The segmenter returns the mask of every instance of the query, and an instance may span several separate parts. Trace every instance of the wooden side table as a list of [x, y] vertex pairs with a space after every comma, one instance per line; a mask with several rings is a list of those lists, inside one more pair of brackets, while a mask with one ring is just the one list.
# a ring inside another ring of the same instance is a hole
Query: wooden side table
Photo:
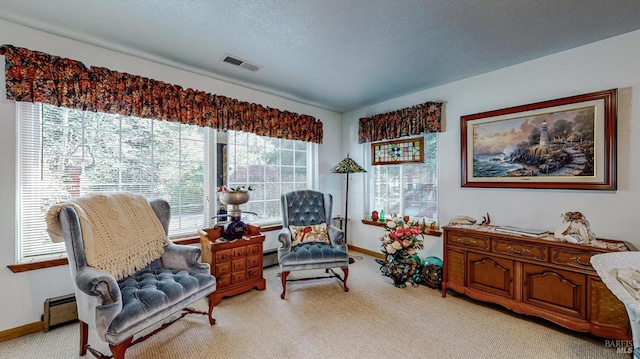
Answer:
[[217, 241], [223, 237], [223, 229], [219, 227], [199, 230], [203, 261], [210, 264], [211, 274], [215, 276], [217, 281], [217, 287], [212, 298], [216, 306], [223, 298], [243, 293], [252, 289], [265, 290], [266, 282], [263, 276], [263, 244], [265, 237], [260, 231], [259, 227], [248, 225], [247, 231], [242, 239], [225, 242]]

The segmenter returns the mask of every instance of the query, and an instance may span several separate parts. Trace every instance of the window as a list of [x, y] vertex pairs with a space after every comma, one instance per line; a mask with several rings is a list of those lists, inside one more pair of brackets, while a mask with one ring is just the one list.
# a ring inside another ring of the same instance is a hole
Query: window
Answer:
[[384, 210], [386, 217], [395, 214], [399, 216], [408, 215], [415, 220], [420, 220], [424, 218], [426, 222], [437, 221], [438, 207], [438, 167], [437, 152], [438, 138], [436, 133], [424, 134], [424, 163], [416, 164], [412, 163], [393, 165], [381, 165], [371, 166], [369, 173], [371, 195], [369, 213], [375, 210], [379, 211]]
[[228, 179], [227, 186], [233, 188], [239, 186], [252, 187], [249, 204], [240, 206], [242, 210], [254, 212], [257, 216], [249, 215], [243, 220], [262, 224], [281, 222], [280, 194], [293, 190], [313, 188], [312, 155], [316, 146], [306, 142], [265, 137], [243, 132], [229, 131], [227, 137]]
[[[163, 198], [171, 204], [171, 216], [169, 236], [173, 238], [197, 235], [198, 230], [212, 225], [212, 213], [217, 207], [208, 200], [216, 197], [215, 188], [222, 182], [230, 187], [243, 186], [253, 188], [250, 203], [241, 206], [243, 210], [255, 212], [258, 216], [246, 215], [244, 221], [261, 224], [281, 222], [280, 194], [295, 189], [313, 188], [313, 157], [317, 151], [317, 145], [305, 142], [270, 138], [242, 132], [228, 131], [226, 148], [216, 144], [216, 130], [171, 122], [84, 111], [30, 103], [17, 103], [19, 173], [18, 184], [18, 263], [65, 257], [64, 243], [52, 243], [46, 231], [45, 214], [51, 205], [65, 200], [100, 191], [128, 191], [144, 194], [148, 199]], [[216, 157], [220, 165], [214, 166]]]
[[18, 261], [22, 262], [64, 255], [64, 243], [52, 244], [46, 231], [45, 214], [52, 204], [82, 195], [100, 191], [129, 191], [144, 194], [148, 199], [163, 198], [171, 204], [172, 214], [168, 235], [174, 237], [194, 234], [209, 223], [209, 208], [205, 205], [209, 189], [209, 130], [199, 127], [170, 122], [83, 111], [31, 103], [18, 103], [19, 138], [18, 145], [19, 163], [18, 194]]

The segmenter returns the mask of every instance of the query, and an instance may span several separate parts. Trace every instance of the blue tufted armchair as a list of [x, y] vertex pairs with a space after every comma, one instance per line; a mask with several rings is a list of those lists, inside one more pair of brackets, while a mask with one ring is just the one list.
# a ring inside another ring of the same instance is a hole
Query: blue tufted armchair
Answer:
[[[330, 224], [332, 205], [332, 195], [310, 190], [299, 190], [290, 192], [281, 195], [281, 206], [283, 217], [283, 227], [277, 239], [283, 244], [278, 250], [278, 259], [283, 290], [280, 298], [285, 299], [286, 290], [287, 278], [291, 271], [323, 269], [332, 275], [319, 277], [303, 278], [302, 280], [336, 277], [342, 282], [344, 291], [348, 292], [348, 288], [346, 284], [349, 271], [349, 256], [343, 231]], [[320, 228], [321, 234], [318, 238], [325, 234], [326, 227], [327, 240], [305, 241], [305, 236], [314, 232], [315, 228]], [[341, 268], [345, 278], [343, 278], [332, 269], [337, 267]]]
[[[100, 339], [108, 343], [115, 359], [123, 359], [127, 348], [146, 339], [158, 331], [165, 328], [188, 313], [208, 314], [209, 322], [212, 326], [216, 322], [212, 317], [213, 301], [209, 300], [208, 313], [197, 311], [187, 307], [198, 300], [211, 294], [216, 288], [216, 279], [209, 274], [209, 265], [200, 263], [201, 250], [197, 247], [169, 244], [164, 247], [162, 256], [134, 274], [117, 281], [110, 273], [87, 265], [81, 223], [78, 213], [73, 206], [65, 206], [60, 209], [59, 220], [67, 251], [69, 264], [74, 285], [80, 323], [80, 356], [85, 355], [88, 349], [96, 358], [107, 358], [103, 354], [88, 345], [88, 326], [95, 328]], [[153, 211], [160, 220], [166, 235], [170, 217], [170, 206], [165, 200], [155, 200], [150, 202]], [[165, 323], [158, 329], [152, 333], [133, 340], [134, 335], [156, 323], [163, 321], [182, 310], [181, 316]]]

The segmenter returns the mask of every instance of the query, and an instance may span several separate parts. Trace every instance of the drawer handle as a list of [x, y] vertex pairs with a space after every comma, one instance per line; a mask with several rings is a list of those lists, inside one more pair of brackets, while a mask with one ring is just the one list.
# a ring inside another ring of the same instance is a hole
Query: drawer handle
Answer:
[[224, 253], [221, 257], [223, 258], [221, 259], [226, 259], [227, 257], [226, 253], [225, 255]]
[[239, 250], [238, 255], [242, 256], [244, 254], [242, 253], [244, 252], [240, 251]]
[[476, 244], [476, 240], [474, 239], [472, 239], [468, 242], [464, 241], [464, 239], [462, 238], [458, 238], [458, 241], [464, 244]]
[[510, 252], [518, 254], [530, 253], [531, 251], [529, 249], [525, 248], [523, 248], [519, 251], [512, 246], [508, 246], [506, 247]]
[[577, 263], [581, 265], [587, 266], [591, 266], [590, 265], [589, 263], [583, 263], [581, 259], [583, 258], [577, 257], [572, 257], [569, 259], [573, 260]]

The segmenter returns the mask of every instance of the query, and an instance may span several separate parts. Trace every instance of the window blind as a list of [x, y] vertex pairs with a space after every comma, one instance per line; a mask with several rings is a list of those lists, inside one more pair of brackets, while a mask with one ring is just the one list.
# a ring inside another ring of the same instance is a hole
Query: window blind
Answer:
[[128, 191], [142, 194], [149, 199], [163, 198], [171, 204], [170, 237], [174, 237], [197, 234], [198, 229], [206, 227], [210, 216], [207, 201], [209, 190], [209, 130], [201, 127], [170, 122], [77, 110], [34, 103], [18, 103], [17, 116], [19, 133], [18, 146], [19, 169], [18, 178], [18, 262], [24, 262], [64, 255], [64, 244], [51, 242], [46, 231], [45, 215], [50, 205], [83, 195], [101, 191]]

